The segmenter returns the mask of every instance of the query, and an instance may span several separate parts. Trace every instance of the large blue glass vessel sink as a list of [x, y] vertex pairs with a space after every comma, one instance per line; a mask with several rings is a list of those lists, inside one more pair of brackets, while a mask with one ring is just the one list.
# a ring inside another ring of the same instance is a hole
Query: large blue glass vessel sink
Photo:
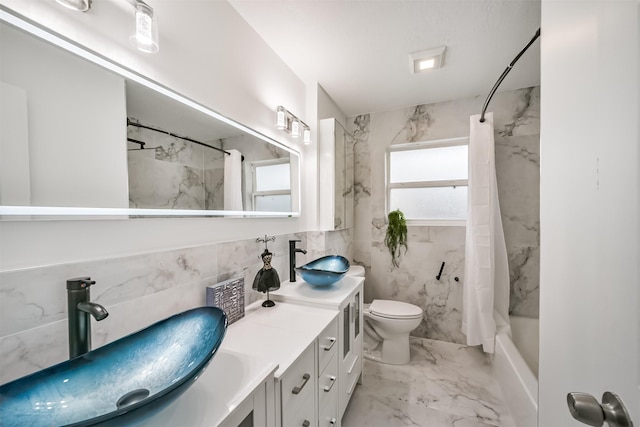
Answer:
[[161, 409], [163, 402], [170, 402], [193, 383], [211, 360], [223, 340], [227, 326], [227, 318], [223, 311], [215, 307], [201, 307], [178, 314], [156, 323], [142, 330], [68, 361], [0, 386], [0, 423], [3, 427], [14, 426], [80, 426], [91, 425], [114, 419], [130, 412], [139, 414], [148, 408]]
[[349, 262], [345, 257], [337, 255], [332, 255], [319, 258], [295, 269], [302, 279], [309, 284], [315, 287], [328, 287], [333, 285], [343, 278], [351, 266]]

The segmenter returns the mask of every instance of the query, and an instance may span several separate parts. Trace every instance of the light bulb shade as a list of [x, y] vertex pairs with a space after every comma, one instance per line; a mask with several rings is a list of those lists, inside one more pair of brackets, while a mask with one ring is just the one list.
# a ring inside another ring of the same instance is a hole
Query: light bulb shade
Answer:
[[298, 138], [300, 135], [300, 122], [296, 119], [295, 118], [292, 122], [291, 129], [291, 136], [294, 138]]
[[303, 132], [303, 143], [307, 145], [311, 144], [311, 134], [310, 129], [306, 128], [305, 128]]
[[55, 0], [60, 4], [70, 9], [84, 12], [90, 9], [91, 5], [91, 0]]
[[131, 36], [130, 40], [134, 47], [143, 52], [150, 53], [154, 53], [159, 50], [158, 37], [158, 27], [156, 18], [154, 16], [153, 9], [145, 3], [137, 2], [135, 6], [135, 32], [133, 36]]
[[277, 107], [276, 118], [276, 128], [281, 130], [286, 129], [287, 125], [286, 120], [286, 116], [284, 107], [280, 106]]

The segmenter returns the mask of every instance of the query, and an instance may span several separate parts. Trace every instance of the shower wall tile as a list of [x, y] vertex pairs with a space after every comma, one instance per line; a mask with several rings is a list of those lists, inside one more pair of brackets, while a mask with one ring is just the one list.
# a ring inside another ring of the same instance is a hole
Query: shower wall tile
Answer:
[[[355, 222], [353, 230], [353, 261], [366, 267], [365, 300], [370, 301], [376, 298], [391, 298], [415, 304], [423, 308], [425, 315], [422, 323], [412, 334], [418, 337], [464, 343], [465, 338], [461, 331], [462, 293], [464, 266], [465, 227], [409, 227], [409, 251], [402, 256], [399, 269], [392, 268], [390, 255], [383, 243], [386, 230], [385, 195], [385, 154], [390, 145], [469, 136], [470, 116], [480, 114], [485, 95], [471, 98], [410, 107], [394, 110], [360, 115], [348, 120], [348, 130], [355, 135]], [[494, 111], [498, 187], [511, 273], [511, 310], [512, 314], [538, 317], [539, 235], [539, 130], [540, 87], [533, 87], [499, 93], [494, 96], [489, 111]], [[435, 279], [443, 260], [446, 264], [441, 281]]]

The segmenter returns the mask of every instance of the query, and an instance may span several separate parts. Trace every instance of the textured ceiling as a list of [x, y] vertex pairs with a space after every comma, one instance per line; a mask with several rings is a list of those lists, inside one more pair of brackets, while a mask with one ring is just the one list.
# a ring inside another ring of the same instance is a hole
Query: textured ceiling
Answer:
[[[407, 106], [487, 94], [501, 73], [531, 38], [540, 25], [540, 0], [297, 0], [228, 0], [240, 14], [305, 83], [318, 82], [347, 115], [387, 110]], [[537, 41], [519, 61], [500, 87], [500, 91], [540, 84], [540, 47]], [[447, 45], [445, 64], [442, 69], [420, 74], [410, 73], [409, 53]]]

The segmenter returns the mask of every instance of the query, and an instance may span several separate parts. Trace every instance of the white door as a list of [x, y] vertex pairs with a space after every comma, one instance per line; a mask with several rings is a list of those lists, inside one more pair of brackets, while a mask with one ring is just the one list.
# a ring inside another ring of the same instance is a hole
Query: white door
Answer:
[[639, 90], [639, 4], [637, 0], [610, 0], [576, 1], [542, 0], [541, 49], [541, 313], [539, 395], [539, 427], [584, 426], [569, 415], [566, 398], [568, 392], [586, 392], [600, 400], [605, 391], [613, 392], [622, 399], [636, 427], [640, 427], [640, 340], [639, 207], [640, 199], [639, 172], [640, 168], [639, 139], [640, 113], [638, 106]]

